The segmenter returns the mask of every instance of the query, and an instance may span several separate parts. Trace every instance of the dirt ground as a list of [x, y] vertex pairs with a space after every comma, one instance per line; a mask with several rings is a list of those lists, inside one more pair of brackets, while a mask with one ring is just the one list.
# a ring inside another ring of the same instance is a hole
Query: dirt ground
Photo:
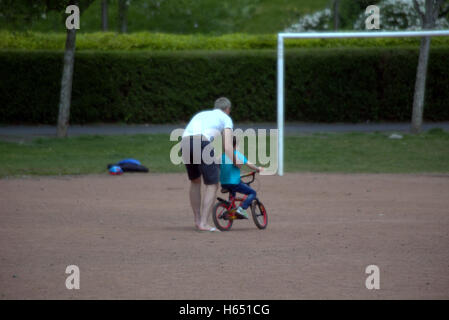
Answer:
[[[236, 221], [231, 232], [213, 233], [194, 232], [192, 215], [188, 200], [188, 183], [184, 174], [126, 174], [122, 176], [97, 175], [73, 177], [47, 177], [0, 180], [0, 299], [272, 299], [449, 299], [449, 175], [315, 174], [309, 173], [259, 177], [259, 195], [269, 212], [269, 224], [266, 230], [258, 230], [252, 221]], [[77, 265], [80, 270], [80, 290], [68, 290], [65, 286], [67, 265]], [[365, 286], [367, 265], [377, 265], [380, 270], [380, 290], [368, 290]]]

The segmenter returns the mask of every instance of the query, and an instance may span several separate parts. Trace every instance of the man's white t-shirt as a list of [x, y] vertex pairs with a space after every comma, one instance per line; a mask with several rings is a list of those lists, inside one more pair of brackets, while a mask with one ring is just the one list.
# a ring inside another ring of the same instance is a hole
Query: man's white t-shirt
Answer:
[[190, 121], [184, 130], [183, 137], [189, 136], [200, 135], [204, 135], [210, 142], [217, 136], [226, 128], [233, 129], [233, 122], [230, 116], [226, 114], [226, 113], [219, 109], [215, 109], [211, 110], [208, 110], [197, 113]]

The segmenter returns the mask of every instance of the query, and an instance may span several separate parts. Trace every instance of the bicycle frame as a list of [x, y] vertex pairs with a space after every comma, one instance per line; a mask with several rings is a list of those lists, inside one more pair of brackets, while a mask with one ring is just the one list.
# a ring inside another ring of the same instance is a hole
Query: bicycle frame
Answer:
[[[233, 216], [235, 216], [233, 211], [232, 210], [237, 208], [236, 204], [240, 204], [245, 201], [248, 196], [249, 195], [243, 195], [243, 197], [235, 196], [234, 197], [230, 191], [229, 190], [229, 195], [228, 200], [225, 200], [219, 197], [216, 199], [225, 204], [226, 204], [226, 210]], [[251, 172], [251, 173], [241, 176], [241, 178], [245, 177], [252, 176], [252, 180], [247, 183], [249, 186], [255, 179], [255, 172]]]
[[[230, 190], [222, 189], [221, 192], [224, 193], [229, 192], [228, 200], [218, 197], [217, 196], [218, 203], [214, 205], [212, 218], [213, 216], [214, 224], [222, 231], [228, 231], [232, 228], [233, 220], [240, 219], [246, 218], [237, 213], [237, 207], [247, 200], [249, 195], [241, 194], [237, 192], [233, 194]], [[251, 203], [251, 214], [256, 225], [260, 229], [265, 229], [267, 225], [267, 214], [265, 208], [256, 196], [255, 201]], [[245, 182], [248, 186], [255, 181], [255, 176], [256, 172], [251, 172], [251, 173], [241, 176], [241, 178], [246, 177], [252, 177], [252, 181]], [[263, 217], [263, 222], [259, 220], [262, 215]], [[223, 222], [224, 220], [228, 221]]]
[[244, 195], [243, 197], [233, 196], [230, 193], [229, 198], [230, 205], [228, 209], [228, 210], [233, 209], [239, 207], [236, 204], [238, 203], [239, 205], [243, 202], [245, 201], [248, 196], [249, 195]]

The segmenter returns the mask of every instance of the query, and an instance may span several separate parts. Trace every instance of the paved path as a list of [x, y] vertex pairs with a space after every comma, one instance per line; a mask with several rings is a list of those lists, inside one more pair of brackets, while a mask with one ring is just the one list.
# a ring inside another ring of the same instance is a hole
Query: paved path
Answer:
[[[337, 123], [332, 124], [322, 123], [285, 123], [285, 134], [298, 134], [324, 132], [408, 132], [410, 128], [410, 123], [361, 123], [357, 124]], [[168, 133], [177, 128], [184, 128], [186, 124], [168, 125], [164, 124], [160, 125], [149, 124], [145, 125], [128, 125], [106, 124], [99, 124], [97, 125], [74, 125], [69, 128], [69, 136], [86, 135], [90, 134], [107, 135], [140, 134]], [[29, 137], [54, 136], [56, 132], [56, 127], [48, 125], [32, 126], [0, 126], [0, 137]], [[260, 129], [273, 129], [277, 127], [276, 123], [259, 123], [247, 124], [237, 124], [236, 127], [245, 130], [249, 128]], [[424, 123], [423, 128], [425, 131], [433, 128], [441, 128], [449, 132], [449, 122], [436, 122], [432, 123]]]

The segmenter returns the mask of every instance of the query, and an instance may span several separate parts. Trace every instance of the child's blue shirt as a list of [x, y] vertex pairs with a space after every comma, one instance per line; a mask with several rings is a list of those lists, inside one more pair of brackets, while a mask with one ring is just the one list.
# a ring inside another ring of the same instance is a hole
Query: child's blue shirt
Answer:
[[[231, 159], [223, 152], [222, 157], [222, 162], [220, 166], [220, 182], [223, 186], [223, 184], [228, 184], [235, 185], [240, 183], [240, 169], [233, 164]], [[245, 156], [236, 150], [235, 153], [237, 159], [239, 159], [240, 163], [246, 164], [248, 161]]]

